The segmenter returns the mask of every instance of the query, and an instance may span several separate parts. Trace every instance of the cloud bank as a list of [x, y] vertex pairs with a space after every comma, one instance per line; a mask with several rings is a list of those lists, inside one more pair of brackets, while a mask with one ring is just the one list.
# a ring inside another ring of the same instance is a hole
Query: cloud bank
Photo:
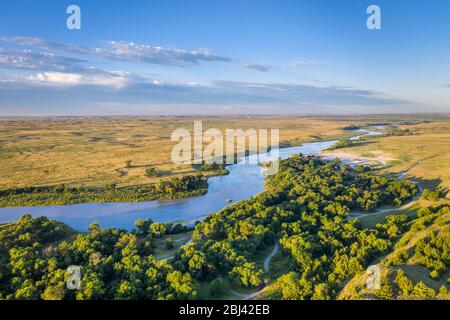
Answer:
[[195, 81], [178, 82], [160, 78], [154, 74], [139, 75], [122, 70], [110, 70], [105, 68], [109, 61], [122, 61], [187, 68], [208, 62], [236, 63], [244, 68], [267, 73], [276, 68], [291, 68], [324, 65], [319, 61], [301, 59], [289, 65], [274, 65], [245, 62], [216, 54], [207, 49], [189, 50], [147, 45], [121, 41], [108, 41], [103, 47], [93, 48], [57, 43], [34, 37], [0, 37], [0, 40], [7, 41], [16, 45], [30, 47], [34, 49], [0, 48], [0, 68], [4, 71], [0, 81], [0, 115], [28, 115], [51, 114], [75, 115], [92, 114], [186, 114], [249, 113], [257, 114], [278, 113], [317, 113], [318, 111], [339, 112], [343, 111], [353, 113], [357, 110], [373, 113], [378, 111], [412, 105], [412, 103], [391, 97], [376, 91], [334, 86], [318, 86], [294, 83], [290, 84], [252, 81], [208, 81], [201, 84]]
[[202, 62], [229, 62], [233, 59], [214, 54], [210, 49], [187, 50], [157, 46], [153, 46], [122, 41], [110, 41], [106, 42], [104, 47], [90, 48], [73, 45], [67, 45], [49, 41], [40, 38], [30, 37], [1, 37], [0, 40], [9, 42], [20, 45], [38, 47], [42, 49], [75, 54], [90, 55], [113, 60], [126, 61], [184, 67], [197, 65]]

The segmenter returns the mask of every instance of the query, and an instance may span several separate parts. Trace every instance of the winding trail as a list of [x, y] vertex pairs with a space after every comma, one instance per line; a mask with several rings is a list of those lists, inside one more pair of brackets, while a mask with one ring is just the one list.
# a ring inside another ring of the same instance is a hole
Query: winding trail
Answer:
[[279, 244], [278, 240], [276, 240], [274, 248], [267, 258], [265, 259], [263, 267], [265, 272], [267, 272], [269, 271], [270, 263], [271, 258], [277, 253], [279, 248]]
[[[231, 293], [237, 296], [242, 298], [244, 300], [248, 300], [252, 299], [256, 297], [265, 291], [268, 287], [267, 283], [263, 288], [256, 292], [250, 294], [246, 294], [235, 291], [231, 289], [230, 288]], [[264, 262], [263, 267], [264, 271], [267, 272], [269, 271], [271, 258], [278, 252], [279, 248], [279, 244], [278, 240], [276, 240], [275, 245], [272, 251], [266, 258]]]

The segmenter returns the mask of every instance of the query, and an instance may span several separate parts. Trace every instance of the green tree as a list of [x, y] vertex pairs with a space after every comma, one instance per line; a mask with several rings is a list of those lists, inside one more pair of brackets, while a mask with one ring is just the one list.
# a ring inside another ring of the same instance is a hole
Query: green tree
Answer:
[[226, 281], [222, 278], [216, 278], [218, 279], [214, 279], [211, 283], [211, 295], [216, 297], [219, 296], [220, 296], [225, 292], [226, 288]]
[[415, 299], [425, 300], [426, 299], [434, 299], [436, 296], [436, 292], [431, 288], [427, 287], [423, 281], [419, 281], [414, 287], [412, 295]]
[[65, 292], [64, 285], [63, 283], [62, 285], [54, 286], [47, 287], [41, 297], [44, 300], [63, 300], [65, 296]]
[[88, 230], [91, 232], [98, 232], [100, 230], [100, 226], [98, 221], [94, 221], [90, 226], [89, 224]]
[[147, 168], [146, 171], [145, 170], [147, 176], [150, 177], [154, 177], [158, 176], [158, 173], [156, 169], [151, 167], [152, 168]]
[[166, 234], [167, 228], [166, 230], [166, 225], [162, 223], [154, 223], [150, 226], [150, 230], [151, 234], [154, 238], [158, 238]]

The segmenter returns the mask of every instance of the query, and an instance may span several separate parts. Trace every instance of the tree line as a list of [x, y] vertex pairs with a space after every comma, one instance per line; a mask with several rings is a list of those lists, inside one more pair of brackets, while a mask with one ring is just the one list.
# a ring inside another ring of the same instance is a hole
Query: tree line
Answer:
[[192, 176], [176, 177], [154, 184], [134, 186], [120, 187], [114, 184], [103, 187], [96, 188], [59, 186], [51, 187], [34, 187], [11, 189], [0, 191], [0, 207], [28, 206], [47, 205], [59, 205], [81, 203], [127, 202], [134, 202], [149, 201], [159, 199], [172, 199], [183, 198], [202, 195], [206, 193], [208, 186], [207, 179], [201, 175]]

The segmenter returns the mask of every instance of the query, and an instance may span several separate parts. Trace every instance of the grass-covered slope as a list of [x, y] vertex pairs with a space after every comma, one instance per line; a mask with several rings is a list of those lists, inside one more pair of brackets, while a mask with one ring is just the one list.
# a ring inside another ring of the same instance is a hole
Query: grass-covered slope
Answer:
[[[338, 297], [342, 299], [450, 299], [448, 292], [450, 285], [450, 206], [443, 206], [436, 208], [424, 208], [419, 210], [416, 218], [412, 219], [405, 216], [399, 216], [395, 219], [405, 220], [397, 226], [385, 224], [388, 228], [387, 232], [394, 234], [399, 231], [405, 231], [396, 243], [392, 252], [374, 262], [381, 268], [381, 290], [369, 290], [366, 285], [368, 274], [364, 272], [357, 275], [346, 285]], [[386, 218], [393, 220], [393, 216]]]

